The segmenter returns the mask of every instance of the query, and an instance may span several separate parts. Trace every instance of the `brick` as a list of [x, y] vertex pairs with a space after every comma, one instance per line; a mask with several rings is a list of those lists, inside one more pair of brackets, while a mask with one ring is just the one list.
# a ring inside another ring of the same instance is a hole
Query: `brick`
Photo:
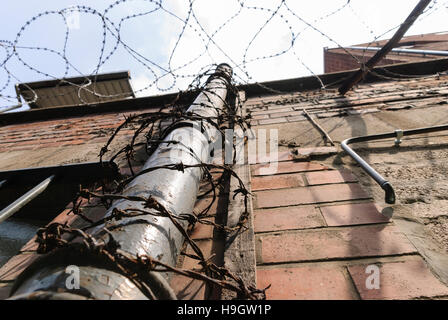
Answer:
[[77, 139], [64, 142], [60, 145], [64, 146], [75, 145], [80, 145], [84, 144], [88, 141], [90, 140], [88, 139], [87, 139], [83, 138], [85, 139]]
[[337, 152], [337, 148], [335, 147], [309, 147], [305, 148], [298, 148], [296, 149], [297, 155], [302, 156], [317, 155], [336, 154]]
[[175, 274], [172, 277], [170, 284], [176, 295], [179, 300], [205, 300], [206, 284], [204, 281], [197, 280], [187, 277]]
[[253, 177], [251, 180], [251, 190], [253, 191], [273, 189], [290, 188], [304, 186], [305, 184], [301, 174], [284, 174], [286, 175], [264, 176]]
[[284, 112], [274, 113], [269, 116], [272, 118], [280, 118], [284, 117], [288, 119], [289, 119], [292, 117], [299, 116], [303, 117], [303, 112], [301, 111], [297, 111], [289, 110], [291, 111]]
[[317, 163], [311, 162], [304, 162], [284, 161], [285, 162], [252, 165], [252, 169], [253, 175], [268, 175], [286, 173], [290, 173], [305, 172], [310, 171], [325, 170], [329, 168]]
[[254, 228], [255, 232], [261, 232], [276, 231], [298, 229], [314, 228], [324, 226], [325, 224], [321, 215], [317, 209], [313, 207], [287, 207], [285, 208], [280, 208], [260, 210], [255, 210]]
[[258, 120], [259, 125], [263, 125], [274, 124], [286, 123], [287, 122], [286, 118], [278, 118], [276, 119], [272, 119]]
[[[92, 198], [89, 200], [85, 198], [81, 198], [81, 206], [82, 208], [87, 207], [91, 207], [102, 206], [101, 200], [98, 198]], [[67, 204], [66, 209], [72, 209], [73, 207], [73, 203], [72, 201]]]
[[344, 112], [339, 111], [335, 111], [333, 112], [329, 112], [317, 113], [316, 115], [319, 119], [332, 117], [343, 116], [344, 114]]
[[349, 272], [362, 299], [409, 299], [423, 297], [448, 296], [448, 288], [444, 285], [434, 276], [419, 256], [418, 260], [407, 260], [400, 262], [377, 264], [380, 270], [379, 289], [368, 289], [366, 283], [369, 279], [367, 279], [373, 272], [366, 273], [367, 265], [358, 265], [348, 267]]
[[16, 279], [18, 275], [20, 275], [25, 269], [27, 267], [39, 256], [33, 253], [23, 253], [13, 257], [5, 264], [0, 268], [0, 281], [12, 281]]
[[255, 203], [257, 208], [265, 208], [285, 206], [306, 204], [321, 203], [339, 201], [363, 199], [369, 198], [368, 194], [363, 190], [359, 184], [340, 184], [338, 185], [327, 185], [306, 187], [283, 190], [277, 190], [259, 191], [255, 192]]
[[[121, 167], [119, 170], [122, 175], [130, 176], [132, 175], [131, 170], [128, 166], [124, 166], [126, 167]], [[134, 173], [134, 174], [140, 172], [143, 167], [143, 165], [134, 165], [133, 167], [132, 165], [132, 169]]]
[[274, 114], [274, 115], [280, 112], [284, 112], [289, 113], [287, 112], [291, 112], [294, 110], [290, 107], [286, 107], [282, 106], [280, 107], [275, 107], [269, 110], [252, 111], [251, 113], [253, 116], [263, 114]]
[[26, 251], [30, 252], [31, 251], [35, 251], [38, 247], [38, 243], [34, 241], [38, 238], [35, 236], [33, 236], [20, 250], [20, 252]]
[[257, 270], [257, 288], [265, 288], [270, 285], [272, 286], [266, 292], [267, 300], [337, 300], [356, 299], [356, 295], [352, 292], [349, 281], [344, 277], [343, 270], [339, 267], [325, 267], [314, 266], [310, 267], [288, 268], [260, 269]]
[[378, 209], [374, 203], [362, 203], [360, 204], [350, 204], [338, 205], [332, 206], [320, 207], [322, 214], [328, 226], [336, 226], [357, 225], [366, 224], [381, 223], [385, 223], [389, 221], [389, 218], [381, 214]]
[[[204, 224], [197, 222], [199, 223], [196, 223], [193, 230], [191, 231], [190, 236], [193, 240], [213, 238], [213, 233], [214, 227], [211, 225]], [[205, 219], [208, 220], [212, 221], [215, 219], [211, 218], [209, 219]]]
[[380, 110], [376, 108], [371, 108], [367, 109], [357, 109], [347, 110], [348, 115], [360, 115], [364, 114], [371, 113], [379, 112]]
[[275, 154], [271, 154], [263, 156], [258, 156], [257, 154], [256, 162], [259, 163], [268, 163], [272, 162], [289, 161], [293, 160], [293, 155], [288, 151], [284, 151], [282, 152], [278, 152]]
[[295, 122], [307, 120], [306, 119], [304, 116], [289, 116], [291, 117], [287, 117], [288, 122]]
[[327, 230], [328, 229], [308, 230], [300, 231], [292, 233], [285, 233], [278, 235], [265, 235], [259, 237], [261, 245], [261, 262], [266, 263], [275, 263], [294, 262], [318, 260], [339, 259], [348, 259], [356, 257], [385, 256], [412, 253], [416, 252], [416, 250], [403, 234], [394, 226], [375, 225], [373, 226], [362, 226], [350, 228]]
[[329, 170], [331, 171], [311, 172], [305, 174], [305, 175], [309, 185], [314, 185], [329, 184], [349, 182], [356, 182], [358, 181], [349, 170]]
[[228, 205], [227, 201], [223, 204], [219, 197], [218, 196], [212, 204], [213, 198], [214, 197], [206, 197], [198, 200], [196, 202], [194, 209], [196, 213], [200, 213], [204, 210], [212, 203], [211, 207], [207, 213], [209, 215], [218, 215], [223, 214], [227, 212], [227, 205]]
[[78, 217], [72, 213], [71, 210], [72, 209], [65, 209], [50, 222], [51, 223], [56, 222], [54, 223], [59, 223], [63, 224], [66, 223], [69, 225]]
[[255, 114], [257, 115], [253, 115], [252, 118], [256, 120], [265, 119], [269, 119], [269, 115], [267, 114]]
[[[213, 241], [211, 240], [200, 240], [202, 241], [197, 241], [195, 242], [204, 255], [206, 259], [210, 257], [212, 253], [212, 249]], [[189, 257], [185, 256], [182, 267], [186, 269], [200, 269], [202, 268], [198, 263], [199, 260], [193, 259]], [[189, 245], [186, 252], [189, 254], [195, 254], [195, 253], [191, 247]]]

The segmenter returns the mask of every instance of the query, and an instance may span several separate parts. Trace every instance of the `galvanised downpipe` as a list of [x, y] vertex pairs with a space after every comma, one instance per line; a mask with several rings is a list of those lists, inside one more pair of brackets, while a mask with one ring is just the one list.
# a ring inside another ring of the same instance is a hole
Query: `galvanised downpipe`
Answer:
[[[30, 267], [17, 279], [12, 292], [22, 300], [38, 291], [40, 296], [58, 299], [57, 292], [63, 292], [78, 295], [80, 299], [90, 298], [99, 299], [149, 299], [124, 275], [108, 270], [94, 261], [85, 258], [73, 257], [68, 253], [57, 253]], [[131, 217], [107, 223], [107, 228], [123, 250], [127, 251], [134, 255], [147, 255], [174, 267], [184, 241], [183, 236], [167, 217], [140, 216], [135, 218]], [[169, 211], [177, 215], [193, 212], [198, 193], [200, 181], [203, 175], [203, 168], [195, 167], [182, 171], [166, 169], [160, 169], [138, 176], [126, 187], [123, 194], [128, 196], [153, 197]], [[164, 141], [179, 141], [183, 143], [162, 143], [147, 161], [142, 170], [157, 166], [182, 163], [186, 165], [210, 163], [210, 147], [221, 137], [216, 127], [206, 121], [197, 121], [187, 120], [181, 122], [166, 135]], [[221, 64], [208, 80], [205, 90], [201, 92], [187, 111], [203, 117], [216, 118], [223, 107], [233, 70], [226, 64]], [[153, 272], [151, 290], [158, 299], [172, 299], [176, 298], [168, 284], [169, 274]], [[65, 283], [67, 276], [64, 269], [69, 265], [79, 266], [80, 274], [80, 289], [76, 291], [66, 289]], [[105, 216], [110, 216], [114, 208], [121, 209], [133, 208], [147, 210], [141, 203], [124, 200], [116, 200]], [[95, 237], [109, 239], [101, 225], [87, 232]], [[186, 228], [188, 221], [179, 221]], [[45, 292], [52, 292], [47, 296]]]
[[429, 133], [448, 130], [448, 125], [442, 125], [430, 127], [407, 130], [397, 130], [392, 133], [387, 133], [357, 137], [353, 137], [342, 141], [341, 145], [342, 149], [348, 153], [361, 167], [364, 171], [368, 173], [381, 187], [385, 192], [385, 202], [389, 204], [394, 204], [396, 200], [395, 193], [393, 188], [391, 184], [386, 180], [363, 159], [356, 152], [351, 149], [348, 145], [354, 143], [385, 139], [390, 138], [399, 138], [402, 136], [408, 136], [420, 134]]

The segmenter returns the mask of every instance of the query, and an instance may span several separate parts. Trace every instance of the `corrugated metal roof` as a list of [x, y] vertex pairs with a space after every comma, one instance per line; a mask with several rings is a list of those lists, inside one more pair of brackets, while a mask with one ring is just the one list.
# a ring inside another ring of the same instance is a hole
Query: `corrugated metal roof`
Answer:
[[78, 77], [23, 83], [17, 85], [18, 92], [25, 100], [31, 108], [45, 108], [67, 106], [93, 104], [108, 101], [119, 100], [136, 97], [129, 80], [130, 76], [129, 71], [111, 73], [94, 75], [83, 77]]

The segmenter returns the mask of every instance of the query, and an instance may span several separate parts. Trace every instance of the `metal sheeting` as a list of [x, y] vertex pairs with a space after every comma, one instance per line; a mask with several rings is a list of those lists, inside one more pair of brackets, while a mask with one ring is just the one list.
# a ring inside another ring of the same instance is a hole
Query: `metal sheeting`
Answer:
[[30, 106], [32, 108], [45, 108], [88, 104], [97, 103], [135, 97], [132, 87], [129, 80], [130, 78], [129, 72], [118, 72], [116, 73], [102, 74], [94, 76], [80, 77], [25, 83], [17, 85], [18, 92]]

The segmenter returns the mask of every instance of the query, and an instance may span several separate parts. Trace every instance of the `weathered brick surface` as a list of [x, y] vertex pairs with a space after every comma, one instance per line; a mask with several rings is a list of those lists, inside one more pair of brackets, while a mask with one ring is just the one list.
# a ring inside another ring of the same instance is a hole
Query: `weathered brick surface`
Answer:
[[355, 295], [352, 291], [348, 279], [344, 276], [342, 268], [338, 267], [329, 267], [314, 266], [310, 267], [301, 267], [262, 269], [257, 269], [257, 287], [264, 288], [271, 284], [271, 287], [266, 291], [267, 299], [272, 300], [333, 300], [356, 299]]
[[[351, 52], [351, 54], [354, 54], [358, 60], [355, 59], [350, 55], [346, 53], [340, 52], [324, 51], [324, 67], [325, 73], [329, 73], [354, 69], [359, 69], [360, 66], [358, 61], [366, 62], [369, 57], [369, 53], [365, 56]], [[393, 56], [394, 59], [386, 58], [382, 59], [378, 64], [378, 66], [386, 65], [390, 64], [406, 62], [410, 58], [405, 58], [397, 56]]]
[[336, 226], [355, 225], [364, 224], [381, 223], [388, 222], [389, 218], [381, 214], [378, 209], [374, 203], [362, 203], [358, 204], [350, 204], [338, 205], [332, 206], [320, 207], [322, 214], [328, 226]]
[[4, 265], [0, 269], [0, 281], [13, 281], [16, 277], [22, 273], [24, 269], [30, 265], [37, 257], [37, 255], [32, 253], [23, 253], [13, 257]]
[[277, 124], [285, 123], [287, 122], [286, 118], [277, 118], [275, 119], [270, 119], [258, 120], [258, 124], [260, 125]]
[[206, 291], [206, 282], [197, 280], [191, 278], [175, 274], [177, 275], [172, 276], [170, 284], [176, 295], [179, 300], [204, 300]]
[[431, 272], [428, 267], [421, 258], [417, 260], [408, 259], [403, 262], [386, 263], [376, 265], [380, 268], [379, 289], [372, 288], [372, 279], [367, 277], [373, 275], [372, 271], [366, 273], [367, 265], [360, 265], [348, 267], [349, 272], [362, 299], [409, 299], [423, 297], [448, 296], [448, 287], [442, 284]]
[[295, 111], [293, 109], [293, 108], [286, 106], [277, 106], [272, 108], [272, 107], [267, 110], [256, 110], [256, 109], [251, 112], [253, 116], [258, 115], [270, 115], [270, 114], [274, 115], [280, 113], [287, 113]]
[[346, 170], [329, 170], [331, 171], [311, 172], [305, 173], [305, 175], [309, 185], [333, 184], [334, 183], [355, 182], [359, 181], [353, 175], [350, 171]]
[[211, 206], [207, 214], [222, 214], [226, 212], [227, 212], [227, 204], [220, 204], [220, 203], [219, 199], [213, 202], [213, 197], [206, 197], [201, 199], [200, 199], [196, 202], [194, 210], [198, 213], [199, 213], [206, 209], [211, 203]]
[[285, 162], [262, 164], [259, 164], [252, 166], [252, 173], [254, 176], [261, 175], [269, 175], [276, 174], [291, 173], [311, 171], [324, 170], [328, 168], [320, 164], [312, 162], [300, 162], [286, 161]]
[[255, 232], [260, 232], [277, 231], [297, 229], [303, 229], [321, 227], [325, 225], [325, 223], [319, 211], [315, 207], [310, 206], [306, 207], [290, 207], [259, 210], [254, 211], [255, 216], [254, 225]]
[[403, 234], [394, 226], [375, 225], [373, 226], [361, 226], [354, 228], [334, 229], [330, 230], [326, 229], [297, 231], [289, 233], [284, 233], [277, 235], [264, 235], [259, 237], [258, 243], [261, 247], [261, 263], [268, 263], [295, 262], [314, 260], [343, 259], [358, 257], [383, 256], [404, 254], [416, 252], [416, 250]]
[[301, 159], [306, 156], [317, 156], [322, 155], [333, 154], [337, 153], [337, 147], [305, 147], [303, 148], [298, 148], [294, 150], [294, 154], [289, 151], [280, 151], [275, 154], [271, 154], [263, 156], [256, 156], [256, 163], [260, 164], [263, 163], [277, 162], [288, 161], [292, 161], [297, 157]]
[[284, 174], [286, 175], [263, 176], [253, 177], [251, 181], [251, 190], [253, 191], [274, 189], [289, 188], [297, 187], [305, 185], [301, 174]]
[[[24, 150], [32, 150], [40, 148], [58, 147], [63, 146], [98, 143], [105, 143], [111, 134], [124, 120], [124, 116], [139, 113], [156, 111], [155, 108], [119, 113], [112, 113], [93, 115], [89, 115], [77, 117], [34, 122], [4, 126], [0, 128], [0, 152], [4, 152]], [[116, 137], [130, 137], [133, 132], [132, 128], [124, 128]]]
[[[213, 240], [199, 240], [201, 241], [196, 241], [197, 246], [200, 248], [206, 258], [210, 257], [212, 253], [213, 244]], [[189, 257], [185, 256], [182, 267], [186, 269], [201, 269], [201, 267], [198, 263], [198, 260], [193, 259]], [[195, 254], [195, 253], [191, 247], [192, 246], [188, 246], [186, 253], [189, 254]]]
[[337, 153], [337, 148], [335, 147], [308, 147], [304, 148], [298, 148], [296, 149], [297, 153], [297, 155], [301, 156], [314, 155], [320, 155], [333, 154]]
[[[193, 278], [185, 277], [180, 275], [174, 274], [170, 280], [171, 285], [178, 298], [182, 300], [205, 300], [206, 289], [207, 285], [203, 281], [195, 280], [191, 279]], [[213, 240], [200, 240], [195, 242], [196, 243], [205, 256], [207, 259], [212, 255], [213, 245]], [[187, 269], [201, 269], [201, 267], [198, 263], [198, 260], [193, 259], [187, 256], [185, 256], [182, 264], [182, 268]], [[192, 248], [188, 245], [186, 252], [188, 254], [195, 254]]]
[[[213, 233], [214, 227], [211, 225], [199, 223], [196, 223], [193, 229], [190, 234], [190, 236], [193, 240], [204, 239], [208, 239], [213, 237]], [[212, 218], [208, 218], [210, 219], [205, 219], [208, 220], [213, 221], [214, 219]]]
[[359, 184], [341, 184], [339, 185], [330, 185], [314, 186], [301, 188], [297, 188], [285, 190], [271, 190], [255, 192], [255, 203], [258, 208], [264, 208], [295, 205], [318, 203], [349, 200], [364, 199], [369, 198], [368, 194], [363, 190]]
[[272, 154], [261, 156], [256, 155], [256, 162], [259, 163], [268, 163], [272, 162], [289, 161], [293, 160], [293, 158], [292, 154], [288, 151], [280, 151], [276, 153], [278, 154]]

